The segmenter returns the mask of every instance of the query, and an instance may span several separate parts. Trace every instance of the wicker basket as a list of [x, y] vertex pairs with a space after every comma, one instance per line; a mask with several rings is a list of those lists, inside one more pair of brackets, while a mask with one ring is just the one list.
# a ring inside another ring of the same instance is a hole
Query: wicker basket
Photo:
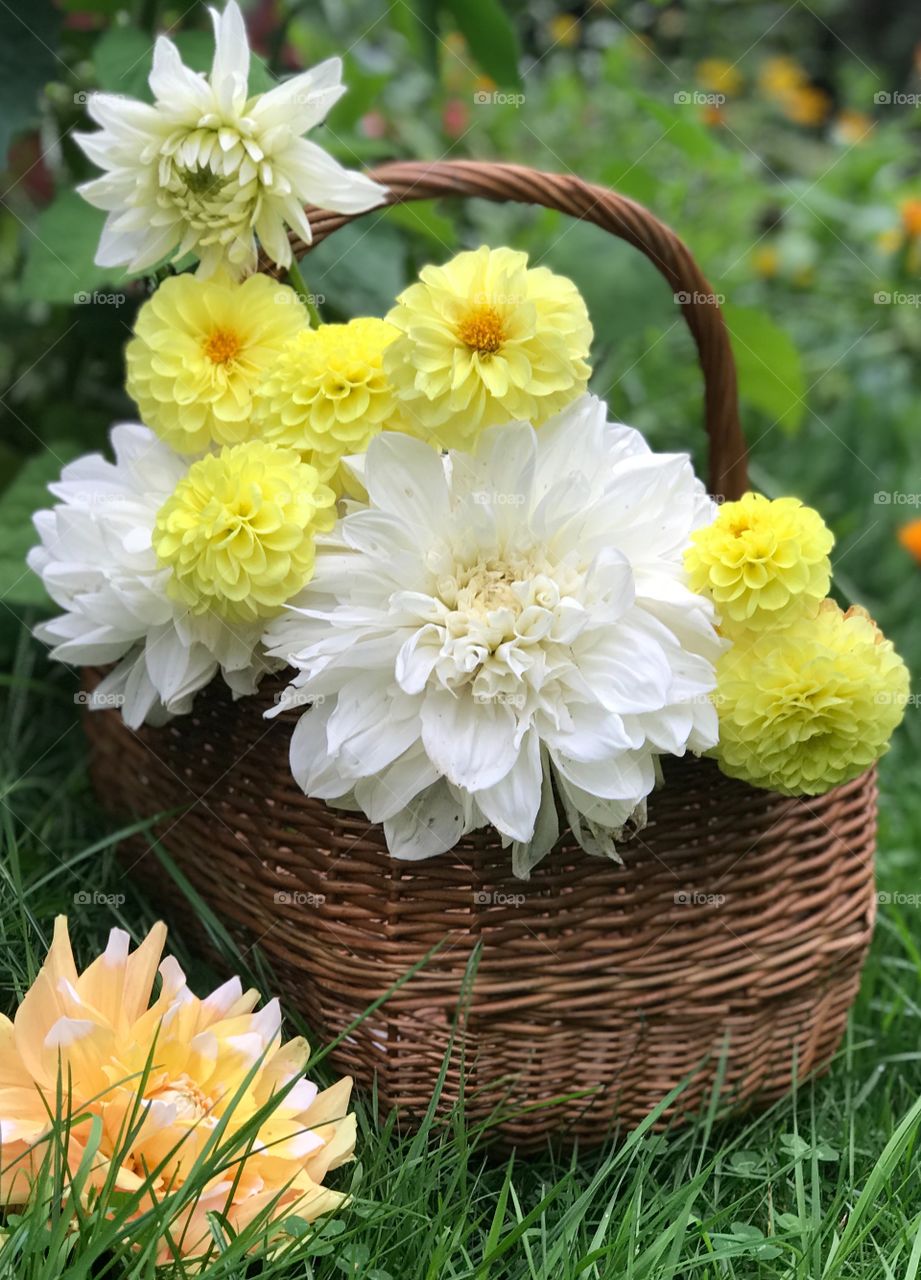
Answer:
[[[420, 969], [339, 1044], [333, 1059], [366, 1086], [376, 1079], [382, 1107], [396, 1106], [410, 1120], [427, 1109], [446, 1054], [450, 1057], [440, 1106], [457, 1099], [462, 1072], [467, 1119], [503, 1116], [497, 1130], [508, 1144], [530, 1147], [559, 1131], [565, 1140], [601, 1141], [613, 1128], [636, 1125], [679, 1082], [690, 1082], [660, 1122], [681, 1120], [718, 1086], [726, 1107], [778, 1097], [798, 1078], [827, 1066], [843, 1031], [872, 931], [876, 785], [872, 772], [818, 799], [792, 801], [725, 778], [709, 760], [668, 760], [665, 786], [650, 797], [649, 825], [623, 848], [624, 866], [584, 855], [568, 832], [527, 883], [515, 880], [495, 832], [466, 836], [454, 852], [410, 864], [389, 857], [380, 827], [302, 796], [288, 772], [288, 744], [296, 712], [268, 722], [261, 715], [281, 685], [269, 679], [256, 697], [234, 703], [218, 681], [199, 696], [193, 713], [162, 728], [130, 732], [114, 710], [87, 715], [95, 787], [104, 804], [119, 814], [184, 811], [158, 823], [159, 839], [193, 886], [242, 940], [268, 954], [285, 997], [327, 1038], [340, 1034], [414, 966]], [[732, 353], [712, 290], [679, 240], [643, 208], [600, 187], [523, 168], [466, 163], [393, 164], [375, 172], [395, 202], [458, 194], [542, 204], [590, 221], [638, 247], [657, 265], [680, 300], [704, 367], [712, 491], [735, 496], [745, 486], [745, 451], [739, 427]], [[183, 895], [166, 876], [145, 840], [135, 839], [125, 851], [126, 866], [194, 933], [196, 921]], [[311, 211], [316, 241], [350, 219]]]

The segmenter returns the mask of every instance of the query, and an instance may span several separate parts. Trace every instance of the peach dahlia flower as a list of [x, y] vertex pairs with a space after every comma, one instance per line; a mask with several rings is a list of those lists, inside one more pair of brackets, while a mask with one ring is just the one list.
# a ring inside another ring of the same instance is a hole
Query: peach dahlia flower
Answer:
[[[181, 1189], [203, 1149], [214, 1171], [194, 1197], [182, 1199], [157, 1256], [159, 1261], [202, 1253], [212, 1240], [207, 1214], [217, 1210], [238, 1233], [260, 1215], [314, 1218], [340, 1205], [346, 1196], [321, 1186], [327, 1171], [352, 1158], [356, 1117], [346, 1113], [352, 1082], [346, 1077], [323, 1092], [301, 1075], [311, 1052], [303, 1038], [281, 1044], [278, 1000], [253, 1013], [259, 995], [233, 978], [202, 1000], [191, 993], [175, 958], [160, 959], [166, 936], [165, 925], [157, 924], [131, 954], [126, 932], [113, 928], [105, 951], [80, 974], [74, 964], [66, 917], [58, 917], [46, 961], [13, 1018], [0, 1020], [0, 1204], [25, 1203], [46, 1154], [60, 1090], [68, 1116], [67, 1161], [72, 1173], [96, 1141], [90, 1129], [101, 1120], [101, 1137], [92, 1156], [91, 1187], [100, 1187], [113, 1172], [115, 1189], [138, 1195], [136, 1218]], [[228, 1143], [285, 1086], [291, 1087], [262, 1120], [251, 1142], [242, 1141], [223, 1163], [213, 1151]], [[157, 966], [163, 982], [158, 997], [150, 1003]]]

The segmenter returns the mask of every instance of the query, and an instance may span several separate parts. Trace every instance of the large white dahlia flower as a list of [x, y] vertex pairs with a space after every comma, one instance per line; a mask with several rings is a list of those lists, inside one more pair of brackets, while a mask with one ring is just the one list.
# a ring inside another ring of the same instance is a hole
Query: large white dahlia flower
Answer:
[[321, 122], [344, 91], [341, 60], [335, 57], [256, 96], [248, 91], [250, 52], [243, 18], [235, 0], [229, 0], [222, 15], [211, 9], [217, 47], [208, 77], [185, 66], [175, 45], [164, 36], [156, 40], [150, 83], [153, 105], [113, 94], [95, 93], [89, 100], [88, 113], [101, 130], [74, 136], [88, 157], [106, 173], [78, 188], [86, 200], [109, 213], [96, 258], [98, 264], [142, 271], [175, 250], [177, 258], [191, 251], [201, 260], [200, 274], [209, 274], [222, 262], [239, 275], [256, 267], [256, 235], [269, 258], [284, 268], [292, 261], [285, 225], [293, 227], [308, 244], [312, 234], [302, 206], [311, 204], [342, 213], [361, 212], [383, 203], [385, 189], [364, 175], [344, 168], [323, 149], [301, 136]]
[[59, 482], [49, 486], [58, 504], [33, 516], [41, 542], [29, 552], [28, 561], [63, 614], [37, 625], [35, 636], [52, 646], [51, 657], [75, 666], [117, 664], [88, 698], [93, 708], [120, 706], [126, 723], [135, 728], [145, 721], [157, 723], [190, 710], [195, 693], [209, 682], [219, 669], [236, 696], [254, 691], [260, 674], [273, 665], [262, 654], [259, 640], [264, 621], [231, 624], [214, 613], [192, 613], [166, 590], [173, 571], [159, 563], [151, 541], [157, 514], [187, 472], [188, 463], [141, 425], [121, 424], [111, 430], [114, 464], [95, 453], [65, 466]]
[[318, 552], [314, 579], [266, 631], [268, 652], [299, 669], [289, 689], [288, 703], [312, 703], [294, 728], [291, 769], [303, 791], [383, 823], [389, 848], [398, 858], [419, 859], [447, 850], [466, 832], [491, 823], [512, 846], [515, 873], [525, 875], [559, 837], [556, 796], [577, 839], [588, 852], [612, 856], [623, 828], [645, 821], [645, 799], [657, 779], [656, 755], [708, 750], [717, 742], [717, 718], [708, 696], [714, 685], [714, 662], [721, 649], [711, 604], [688, 588], [682, 560], [692, 530], [713, 519], [714, 508], [684, 455], [653, 454], [636, 430], [606, 422], [606, 405], [587, 395], [539, 429], [516, 423], [484, 431], [473, 455], [454, 451], [445, 458], [414, 438], [389, 432], [371, 442], [363, 471], [370, 505], [353, 508]]

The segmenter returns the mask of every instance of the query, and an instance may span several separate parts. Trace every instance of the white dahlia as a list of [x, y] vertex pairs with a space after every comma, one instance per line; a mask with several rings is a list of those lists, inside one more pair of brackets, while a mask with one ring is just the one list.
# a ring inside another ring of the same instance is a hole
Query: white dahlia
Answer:
[[30, 551], [28, 561], [63, 614], [36, 626], [36, 637], [52, 646], [51, 657], [74, 666], [117, 664], [88, 699], [93, 708], [120, 706], [126, 723], [135, 728], [145, 721], [156, 723], [190, 710], [195, 693], [209, 682], [219, 669], [236, 696], [254, 691], [259, 676], [273, 664], [266, 661], [258, 642], [265, 621], [231, 622], [215, 613], [194, 612], [169, 590], [173, 570], [159, 561], [152, 540], [158, 513], [187, 474], [188, 464], [144, 426], [122, 423], [110, 433], [116, 461], [112, 464], [96, 453], [67, 465], [51, 491], [60, 501], [53, 509], [38, 511], [33, 518], [42, 542]]
[[311, 704], [294, 729], [291, 746], [291, 771], [304, 792], [382, 821], [391, 853], [414, 860], [448, 850], [464, 833], [491, 823], [512, 846], [515, 873], [526, 876], [559, 835], [556, 798], [583, 849], [612, 856], [620, 832], [645, 820], [645, 798], [656, 783], [656, 754], [709, 750], [717, 741], [714, 663], [722, 647], [710, 601], [690, 591], [682, 561], [692, 531], [711, 520], [715, 510], [684, 455], [654, 455], [636, 430], [606, 422], [606, 405], [587, 395], [536, 431], [523, 423], [483, 431], [473, 454], [454, 452], [445, 458], [412, 437], [387, 432], [373, 441], [363, 462], [369, 505], [352, 508], [318, 551], [314, 579], [266, 631], [266, 648], [299, 670], [289, 689], [290, 704]]
[[262, 94], [250, 96], [248, 89], [250, 53], [242, 15], [234, 0], [229, 0], [222, 15], [211, 9], [217, 43], [209, 77], [185, 67], [176, 46], [164, 36], [156, 40], [150, 83], [153, 105], [114, 94], [92, 94], [87, 111], [101, 131], [75, 135], [85, 154], [106, 173], [78, 188], [91, 204], [109, 213], [96, 258], [97, 263], [141, 272], [174, 251], [177, 258], [191, 252], [201, 260], [201, 274], [210, 274], [222, 261], [239, 275], [256, 267], [256, 237], [273, 262], [287, 268], [292, 257], [285, 226], [291, 226], [309, 244], [312, 235], [303, 207], [306, 203], [342, 213], [357, 213], [381, 204], [386, 190], [362, 174], [345, 169], [322, 148], [301, 136], [321, 122], [344, 91], [341, 60], [334, 57]]

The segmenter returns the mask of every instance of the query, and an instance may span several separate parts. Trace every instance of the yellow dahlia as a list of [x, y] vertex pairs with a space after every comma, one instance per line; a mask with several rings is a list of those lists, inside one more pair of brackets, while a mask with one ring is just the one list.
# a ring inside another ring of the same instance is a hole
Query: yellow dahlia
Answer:
[[717, 661], [717, 699], [720, 739], [715, 753], [725, 774], [789, 795], [822, 793], [864, 771], [886, 752], [890, 737], [901, 720], [910, 690], [906, 665], [863, 609], [853, 607], [844, 614], [834, 602], [826, 599], [813, 615], [798, 615], [790, 624], [766, 632], [745, 632]]
[[391, 382], [383, 368], [384, 350], [399, 336], [397, 330], [380, 319], [359, 317], [346, 324], [331, 324], [298, 332], [277, 356], [260, 387], [254, 405], [256, 427], [260, 436], [282, 446], [310, 452], [316, 465], [337, 463], [341, 456], [364, 452], [374, 435], [396, 415], [396, 399]]
[[237, 284], [223, 273], [206, 280], [187, 274], [166, 279], [141, 308], [126, 352], [128, 392], [137, 403], [143, 422], [180, 453], [200, 453], [215, 443], [234, 444], [251, 436], [252, 393], [284, 345], [308, 323], [307, 312], [292, 289], [264, 275], [253, 275]]
[[470, 449], [483, 428], [522, 419], [538, 426], [584, 392], [591, 371], [587, 361], [593, 334], [585, 304], [573, 282], [542, 267], [529, 269], [527, 255], [507, 248], [484, 248], [460, 254], [443, 267], [424, 267], [419, 280], [403, 292], [386, 318], [402, 335], [387, 348], [384, 361], [413, 431], [446, 448]]
[[[236, 1233], [270, 1210], [273, 1222], [294, 1213], [308, 1221], [341, 1205], [344, 1195], [321, 1186], [326, 1173], [353, 1157], [355, 1118], [347, 1112], [352, 1080], [345, 1078], [323, 1092], [301, 1076], [311, 1053], [303, 1038], [281, 1043], [278, 1000], [253, 1013], [259, 995], [233, 978], [202, 1000], [191, 993], [176, 959], [161, 959], [166, 927], [158, 923], [130, 955], [127, 933], [113, 928], [105, 952], [80, 974], [73, 960], [66, 917], [58, 917], [46, 961], [12, 1020], [0, 1018], [0, 1063], [3, 1139], [0, 1204], [25, 1204], [49, 1151], [55, 1113], [64, 1111], [54, 1141], [63, 1143], [68, 1170], [74, 1175], [85, 1158], [91, 1187], [102, 1187], [111, 1178], [115, 1191], [135, 1198], [137, 1218], [173, 1196], [177, 1205], [156, 1260], [201, 1254], [213, 1239], [207, 1213], [220, 1213]], [[271, 1099], [287, 1088], [259, 1123], [254, 1142], [244, 1138], [224, 1163], [214, 1157], [216, 1131], [225, 1150]], [[202, 1153], [217, 1166], [210, 1177], [194, 1166]], [[156, 973], [162, 978], [159, 995], [150, 1003]]]
[[746, 623], [749, 627], [758, 628], [789, 620], [796, 611], [813, 609], [828, 594], [831, 570], [829, 554], [835, 540], [817, 512], [793, 498], [768, 499], [759, 494], [747, 493], [738, 501], [723, 503], [714, 522], [694, 532], [684, 561], [693, 591], [712, 597], [725, 623]]
[[335, 495], [314, 467], [302, 461], [299, 454], [262, 441], [251, 441], [196, 460], [157, 514], [152, 540], [159, 562], [174, 571], [168, 589], [195, 614], [213, 611], [228, 618], [247, 621], [275, 614], [313, 575], [315, 532], [330, 530], [335, 520]]

